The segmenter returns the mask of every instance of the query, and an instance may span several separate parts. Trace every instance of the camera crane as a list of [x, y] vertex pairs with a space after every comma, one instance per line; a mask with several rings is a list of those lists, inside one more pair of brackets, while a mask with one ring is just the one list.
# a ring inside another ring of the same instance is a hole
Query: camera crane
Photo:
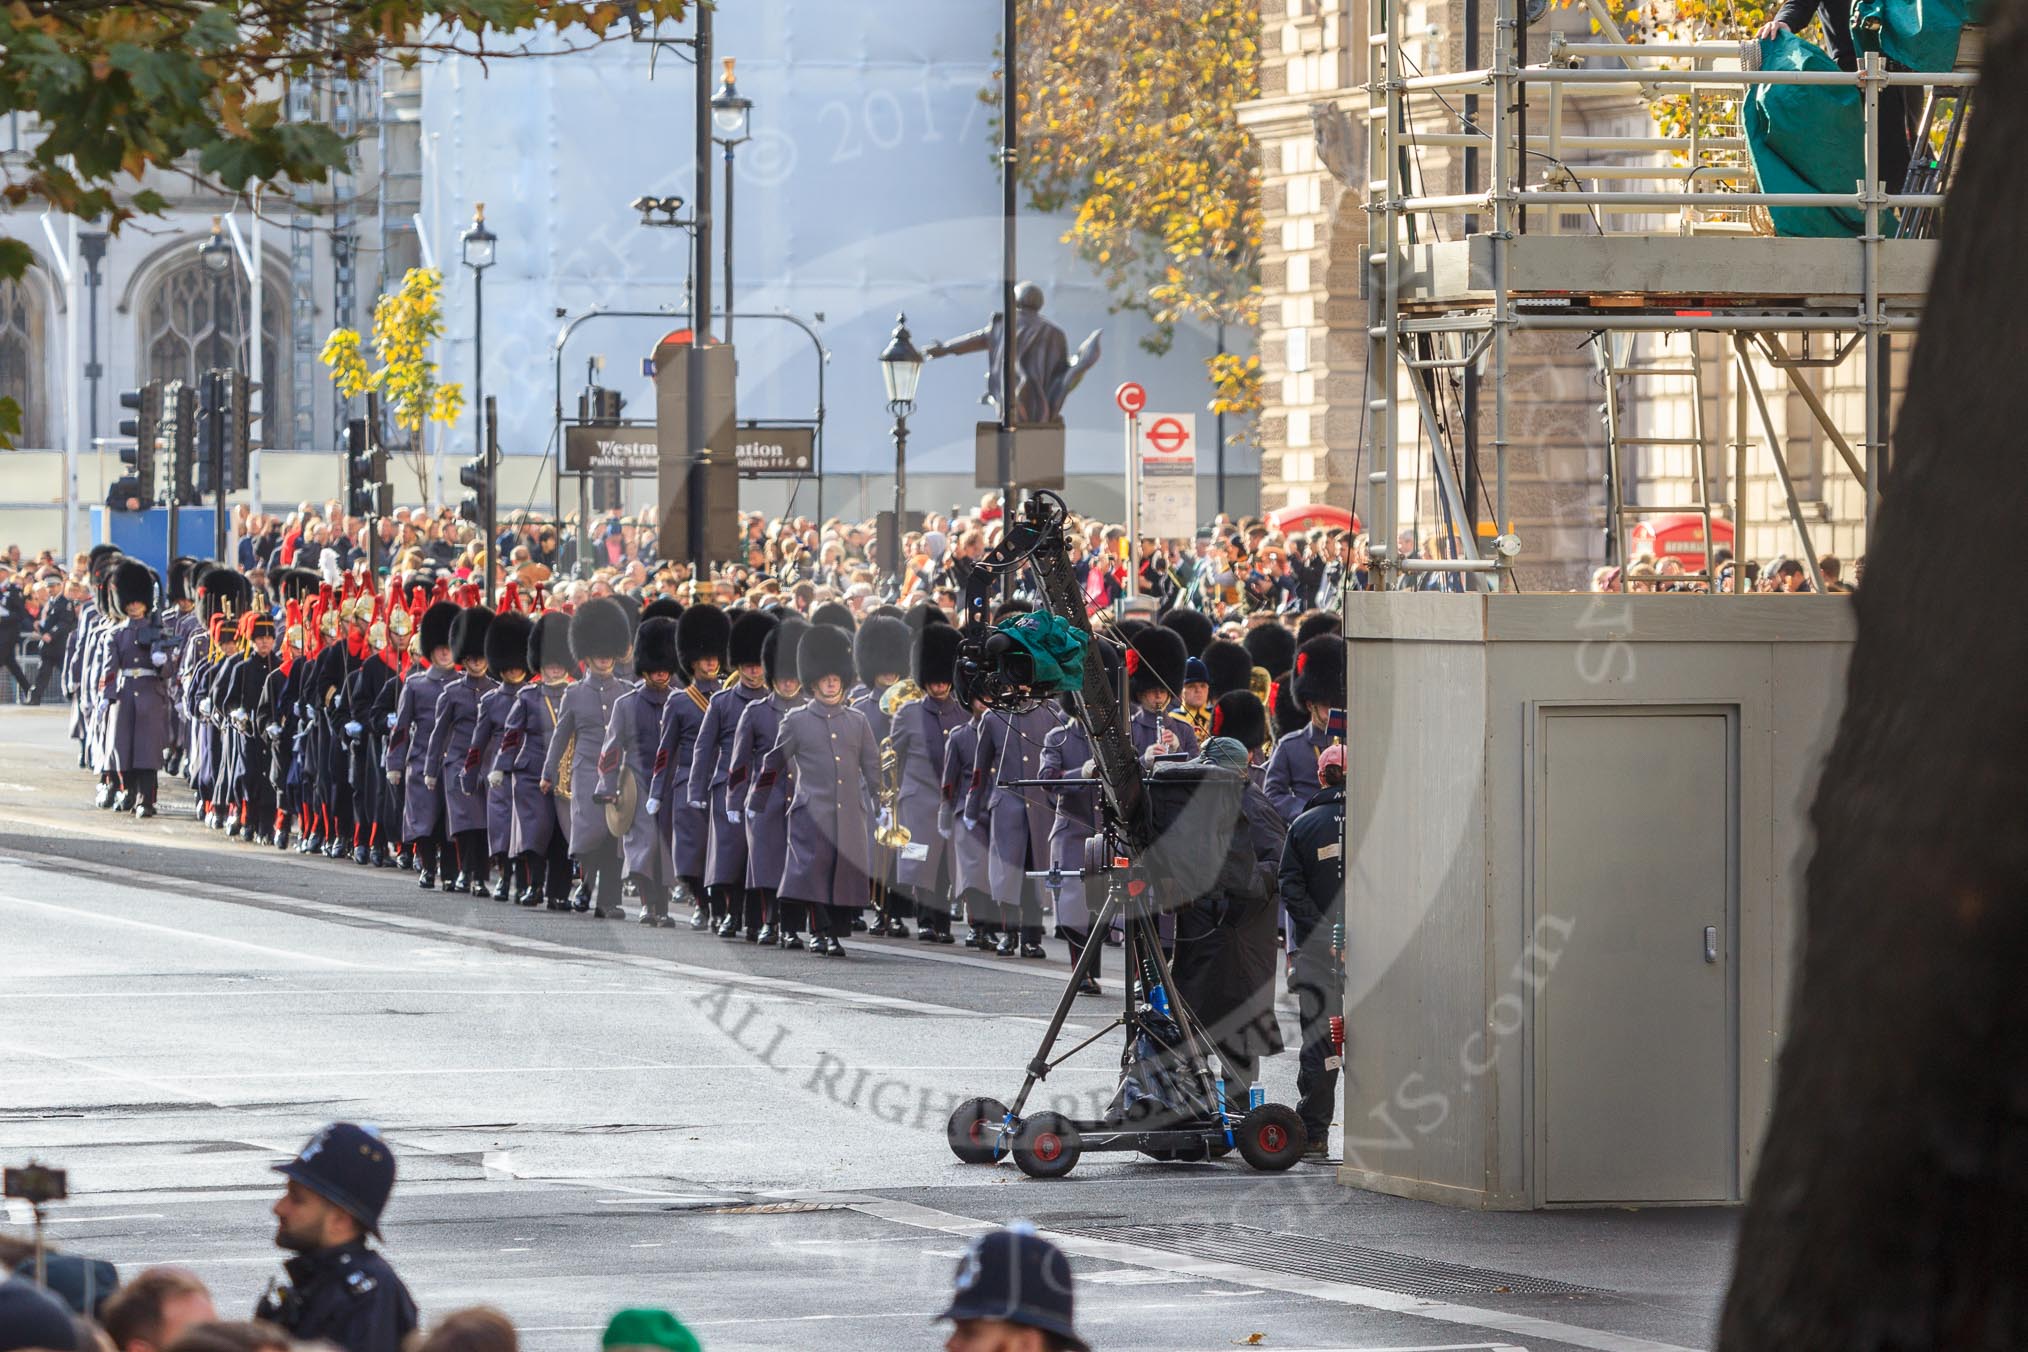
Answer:
[[[960, 1104], [947, 1122], [947, 1142], [960, 1161], [988, 1165], [1011, 1155], [1024, 1174], [1047, 1179], [1068, 1174], [1084, 1150], [1138, 1151], [1161, 1160], [1203, 1160], [1236, 1149], [1257, 1170], [1284, 1171], [1302, 1157], [1307, 1137], [1298, 1115], [1284, 1104], [1264, 1104], [1238, 1116], [1226, 1110], [1223, 1083], [1211, 1072], [1211, 1042], [1175, 986], [1156, 921], [1161, 909], [1155, 879], [1212, 878], [1233, 849], [1247, 848], [1238, 821], [1243, 781], [1229, 772], [1194, 764], [1145, 769], [1130, 737], [1125, 649], [1091, 628], [1065, 530], [1068, 508], [1056, 493], [1037, 490], [968, 579], [956, 676], [960, 697], [1006, 713], [1022, 713], [1065, 694], [1089, 736], [1094, 777], [1002, 781], [1003, 787], [1098, 789], [1100, 830], [1088, 841], [1080, 877], [1105, 884], [1105, 898], [1012, 1105], [981, 1096]], [[1038, 680], [1031, 649], [991, 618], [994, 593], [1024, 567], [1030, 571], [1047, 615], [1067, 626], [1083, 657], [1081, 683], [1058, 688]], [[1125, 1030], [1121, 1086], [1102, 1118], [1078, 1121], [1050, 1110], [1023, 1115], [1030, 1094], [1049, 1072], [1117, 1028]], [[1055, 1059], [1050, 1057], [1083, 982], [1098, 972], [1106, 934], [1117, 920], [1124, 930], [1124, 1007], [1112, 1022]], [[1055, 865], [1029, 875], [1060, 889], [1064, 872]]]

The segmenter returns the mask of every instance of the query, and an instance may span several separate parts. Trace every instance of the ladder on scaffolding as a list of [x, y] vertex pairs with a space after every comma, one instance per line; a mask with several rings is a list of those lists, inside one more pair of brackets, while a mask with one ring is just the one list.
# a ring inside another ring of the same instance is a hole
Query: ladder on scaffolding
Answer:
[[[1903, 194], [1945, 194], [1954, 180], [1965, 122], [1970, 112], [1972, 86], [1927, 86], [1912, 142], [1910, 163], [1900, 190]], [[1938, 210], [1933, 207], [1912, 207], [1901, 210], [1895, 234], [1903, 239], [1931, 239], [1936, 237]], [[1962, 30], [1954, 70], [1977, 71], [1983, 46], [1983, 27], [1969, 24]]]
[[[1714, 506], [1711, 501], [1704, 422], [1705, 398], [1703, 367], [1694, 350], [1684, 358], [1642, 359], [1638, 353], [1637, 334], [1607, 330], [1596, 333], [1592, 347], [1594, 363], [1604, 385], [1604, 414], [1608, 446], [1608, 527], [1612, 534], [1621, 571], [1621, 589], [1625, 590], [1632, 527], [1639, 517], [1692, 513], [1702, 519], [1703, 568], [1670, 576], [1671, 582], [1704, 582], [1712, 591], [1717, 589], [1712, 539]], [[1664, 505], [1630, 502], [1627, 490], [1632, 449], [1690, 448], [1696, 489], [1693, 501]], [[1631, 400], [1624, 399], [1621, 382], [1686, 378], [1691, 381], [1691, 428], [1689, 436], [1670, 437], [1649, 435], [1631, 429]]]

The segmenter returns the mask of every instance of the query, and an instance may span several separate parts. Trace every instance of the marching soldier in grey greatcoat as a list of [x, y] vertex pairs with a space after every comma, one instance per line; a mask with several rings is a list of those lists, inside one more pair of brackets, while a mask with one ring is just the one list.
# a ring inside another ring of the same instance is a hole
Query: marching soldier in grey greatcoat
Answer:
[[153, 571], [135, 560], [121, 560], [112, 571], [112, 594], [122, 618], [111, 635], [103, 687], [109, 705], [108, 768], [120, 784], [120, 806], [143, 818], [156, 814], [157, 778], [170, 737], [171, 704], [166, 684], [174, 675], [171, 639], [154, 617], [156, 581]]
[[975, 699], [966, 706], [967, 719], [951, 731], [947, 738], [941, 777], [941, 798], [937, 820], [939, 834], [950, 842], [951, 878], [955, 904], [969, 924], [964, 946], [982, 950], [995, 947], [999, 941], [999, 913], [989, 894], [989, 836], [985, 823], [970, 821], [964, 813], [977, 753], [979, 733], [985, 705]]
[[451, 631], [460, 609], [450, 601], [439, 601], [424, 612], [417, 630], [424, 663], [405, 677], [390, 724], [384, 759], [388, 784], [405, 787], [403, 839], [413, 851], [421, 889], [436, 888], [441, 867], [446, 864], [442, 795], [430, 781], [428, 749], [435, 724], [436, 707], [443, 690], [456, 679]]
[[459, 774], [461, 791], [482, 797], [485, 804], [485, 850], [500, 879], [490, 894], [502, 901], [512, 901], [519, 891], [511, 849], [513, 792], [504, 774], [492, 774], [507, 721], [528, 678], [527, 651], [533, 624], [523, 613], [503, 609], [485, 630], [486, 673], [499, 684], [480, 698], [469, 748]]
[[541, 788], [569, 801], [568, 830], [571, 856], [577, 861], [581, 876], [575, 907], [581, 912], [594, 908], [600, 919], [620, 914], [623, 881], [619, 843], [608, 829], [603, 805], [595, 800], [600, 754], [613, 706], [629, 686], [615, 674], [616, 665], [628, 655], [633, 635], [628, 614], [616, 601], [601, 596], [579, 605], [570, 622], [570, 641], [573, 654], [584, 669], [583, 678], [566, 691], [544, 758]]
[[863, 905], [868, 879], [872, 791], [879, 778], [879, 751], [871, 724], [846, 702], [846, 684], [853, 671], [851, 638], [829, 625], [812, 625], [798, 644], [798, 674], [810, 700], [784, 717], [775, 745], [761, 762], [760, 773], [773, 776], [748, 806], [765, 809], [770, 795], [783, 791], [784, 776], [791, 787], [786, 855], [779, 896], [811, 905], [812, 952], [836, 957], [845, 955], [838, 936], [849, 928], [851, 914]]
[[895, 807], [896, 820], [909, 834], [909, 842], [898, 850], [894, 888], [919, 917], [921, 941], [952, 944], [954, 844], [938, 829], [947, 745], [951, 735], [970, 721], [967, 712], [952, 695], [960, 634], [952, 626], [932, 620], [917, 632], [912, 657], [913, 678], [923, 697], [904, 703], [891, 719], [887, 742], [897, 759], [899, 791]]
[[1002, 782], [1037, 778], [1045, 739], [1061, 720], [1055, 705], [1047, 703], [1017, 715], [991, 709], [983, 716], [964, 814], [966, 823], [985, 823], [989, 837], [988, 884], [1006, 930], [993, 950], [1000, 956], [1044, 957], [1040, 902], [1027, 872], [1047, 868], [1049, 832], [1055, 815], [1048, 791], [1037, 787], [1003, 786]]
[[[660, 731], [678, 664], [676, 619], [663, 615], [651, 615], [642, 621], [635, 637], [633, 667], [640, 681], [614, 701], [600, 753], [596, 799], [608, 808], [608, 824], [619, 832], [623, 874], [632, 880], [643, 905], [642, 923], [655, 927], [674, 927], [667, 908], [673, 879], [669, 856], [669, 824], [659, 810], [667, 806], [656, 801], [651, 809], [646, 802]], [[614, 918], [625, 918], [616, 909]]]
[[467, 790], [462, 773], [475, 742], [479, 702], [498, 688], [488, 673], [486, 641], [495, 613], [481, 604], [461, 609], [452, 626], [451, 645], [462, 674], [446, 683], [437, 701], [424, 771], [426, 790], [441, 797], [445, 835], [455, 844], [459, 871], [443, 890], [491, 896], [488, 880], [487, 815], [484, 793]]
[[710, 823], [708, 808], [694, 806], [688, 780], [697, 742], [711, 698], [720, 690], [732, 621], [717, 606], [703, 602], [687, 607], [677, 621], [677, 652], [688, 680], [666, 704], [655, 761], [655, 776], [648, 795], [670, 820], [672, 868], [679, 885], [693, 909], [691, 927], [702, 930], [710, 913], [703, 889]]
[[[909, 670], [913, 635], [906, 621], [897, 614], [869, 614], [854, 634], [854, 668], [861, 684], [850, 700], [873, 728], [877, 742], [884, 742], [890, 731], [890, 718], [884, 705], [889, 692]], [[879, 903], [869, 933], [907, 939], [906, 917], [909, 908], [892, 888], [897, 862], [891, 850], [869, 841], [875, 894], [868, 899]]]
[[786, 855], [788, 794], [761, 794], [762, 780], [774, 773], [758, 769], [777, 740], [782, 719], [804, 702], [797, 665], [801, 637], [811, 626], [793, 614], [773, 627], [763, 644], [763, 658], [770, 695], [746, 705], [735, 733], [732, 778], [744, 774], [751, 787], [741, 805], [747, 837], [747, 869], [743, 933], [749, 941], [800, 950], [805, 903], [777, 899]]
[[1129, 730], [1136, 750], [1144, 755], [1197, 754], [1199, 747], [1197, 735], [1190, 721], [1172, 710], [1187, 676], [1188, 654], [1183, 637], [1163, 626], [1153, 625], [1133, 633], [1129, 648], [1129, 695], [1134, 707]]
[[1328, 724], [1330, 709], [1341, 706], [1345, 698], [1345, 640], [1339, 635], [1326, 633], [1313, 637], [1297, 650], [1288, 684], [1292, 684], [1294, 700], [1308, 717], [1306, 723], [1277, 740], [1269, 762], [1264, 790], [1286, 822], [1293, 822], [1320, 791], [1316, 772], [1317, 754], [1332, 742]]
[[534, 678], [521, 689], [510, 712], [491, 773], [503, 777], [512, 802], [509, 850], [522, 868], [524, 887], [515, 900], [527, 908], [540, 903], [555, 911], [570, 909], [570, 861], [567, 801], [559, 801], [544, 782], [544, 767], [550, 743], [561, 717], [563, 700], [576, 667], [570, 649], [570, 616], [560, 611], [545, 613], [535, 621], [527, 643], [526, 662]]
[[[1097, 831], [1096, 794], [1092, 787], [1077, 784], [1054, 791], [1055, 813], [1049, 836], [1049, 864], [1060, 875], [1052, 881], [1055, 926], [1069, 945], [1072, 964], [1076, 963], [1090, 939], [1092, 909], [1085, 879], [1081, 875], [1086, 843]], [[1040, 776], [1047, 779], [1082, 778], [1093, 754], [1088, 734], [1080, 719], [1066, 712], [1065, 722], [1046, 736], [1040, 764]], [[1095, 972], [1080, 984], [1080, 993], [1096, 995], [1101, 993]]]
[[732, 624], [727, 646], [738, 679], [712, 696], [700, 725], [690, 767], [687, 789], [691, 805], [708, 812], [709, 826], [704, 881], [718, 936], [729, 939], [740, 936], [745, 922], [743, 892], [746, 878], [746, 840], [740, 805], [750, 788], [744, 771], [736, 781], [731, 767], [734, 738], [746, 706], [768, 696], [763, 645], [777, 618], [761, 611], [739, 614]]

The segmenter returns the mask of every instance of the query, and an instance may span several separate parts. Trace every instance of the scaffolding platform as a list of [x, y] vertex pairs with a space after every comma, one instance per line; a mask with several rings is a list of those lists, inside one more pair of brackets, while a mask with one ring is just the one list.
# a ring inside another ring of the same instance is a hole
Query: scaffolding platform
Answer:
[[[1531, 314], [1547, 311], [1673, 314], [1682, 310], [1783, 311], [1806, 316], [1842, 311], [1858, 329], [1866, 288], [1866, 256], [1860, 243], [1797, 238], [1651, 235], [1540, 235], [1518, 235], [1504, 242], [1505, 284], [1518, 326], [1528, 328]], [[1498, 240], [1483, 232], [1460, 240], [1409, 245], [1399, 261], [1400, 310], [1406, 315], [1435, 314], [1494, 305]], [[1891, 315], [1918, 313], [1937, 255], [1937, 241], [1912, 239], [1879, 241], [1879, 294]]]

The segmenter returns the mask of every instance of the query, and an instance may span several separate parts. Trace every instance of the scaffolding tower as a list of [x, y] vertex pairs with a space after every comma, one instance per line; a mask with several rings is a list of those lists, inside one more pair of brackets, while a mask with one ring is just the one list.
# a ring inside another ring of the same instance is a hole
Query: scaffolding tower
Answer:
[[[1629, 43], [1603, 0], [1585, 0], [1601, 40], [1550, 39], [1547, 56], [1530, 63], [1524, 0], [1496, 0], [1490, 67], [1425, 75], [1403, 59], [1404, 0], [1367, 0], [1365, 165], [1367, 346], [1365, 435], [1375, 564], [1386, 574], [1452, 573], [1469, 588], [1495, 590], [1527, 544], [1514, 536], [1509, 506], [1510, 352], [1517, 332], [1566, 331], [1591, 335], [1605, 392], [1609, 528], [1623, 562], [1629, 529], [1643, 512], [1690, 512], [1705, 520], [1702, 576], [1716, 588], [1711, 559], [1712, 492], [1699, 360], [1680, 371], [1641, 349], [1641, 335], [1717, 334], [1759, 423], [1813, 587], [1825, 585], [1756, 360], [1783, 373], [1864, 489], [1866, 527], [1871, 531], [1885, 462], [1891, 334], [1915, 330], [1935, 257], [1933, 230], [1975, 75], [1963, 54], [1955, 72], [1899, 72], [1867, 52], [1855, 73], [1755, 69], [1753, 42]], [[1741, 102], [1753, 87], [1776, 84], [1857, 87], [1863, 103], [1866, 177], [1849, 192], [1757, 192], [1741, 136], [1705, 130], [1702, 100]], [[1565, 96], [1602, 93], [1682, 95], [1690, 109], [1688, 137], [1566, 135]], [[1415, 465], [1415, 428], [1428, 438], [1437, 497], [1454, 558], [1404, 557], [1396, 547], [1404, 464]], [[1487, 552], [1469, 528], [1472, 432], [1443, 418], [1444, 391], [1470, 368], [1491, 392], [1458, 400], [1468, 423], [1474, 402], [1490, 403], [1493, 539]], [[1661, 441], [1694, 445], [1695, 500], [1662, 506], [1628, 500], [1625, 469], [1636, 448]], [[1628, 382], [1656, 374], [1690, 375], [1697, 407], [1688, 437], [1644, 437], [1625, 415]], [[1880, 181], [1878, 136], [1883, 90], [1923, 88], [1923, 140], [1907, 183], [1891, 193]], [[1862, 348], [1864, 430], [1857, 449], [1839, 430], [1802, 373], [1840, 360]], [[1845, 208], [1864, 216], [1857, 238], [1779, 238], [1753, 233], [1753, 212], [1786, 207]], [[1464, 151], [1465, 191], [1433, 194], [1421, 179], [1422, 150]], [[1736, 530], [1747, 522], [1745, 437], [1735, 438], [1731, 514]], [[1787, 334], [1832, 336], [1831, 358], [1789, 352]], [[1578, 211], [1597, 234], [1563, 233], [1563, 211]], [[1464, 221], [1457, 238], [1440, 238], [1439, 221]], [[1404, 388], [1417, 411], [1404, 433]]]

